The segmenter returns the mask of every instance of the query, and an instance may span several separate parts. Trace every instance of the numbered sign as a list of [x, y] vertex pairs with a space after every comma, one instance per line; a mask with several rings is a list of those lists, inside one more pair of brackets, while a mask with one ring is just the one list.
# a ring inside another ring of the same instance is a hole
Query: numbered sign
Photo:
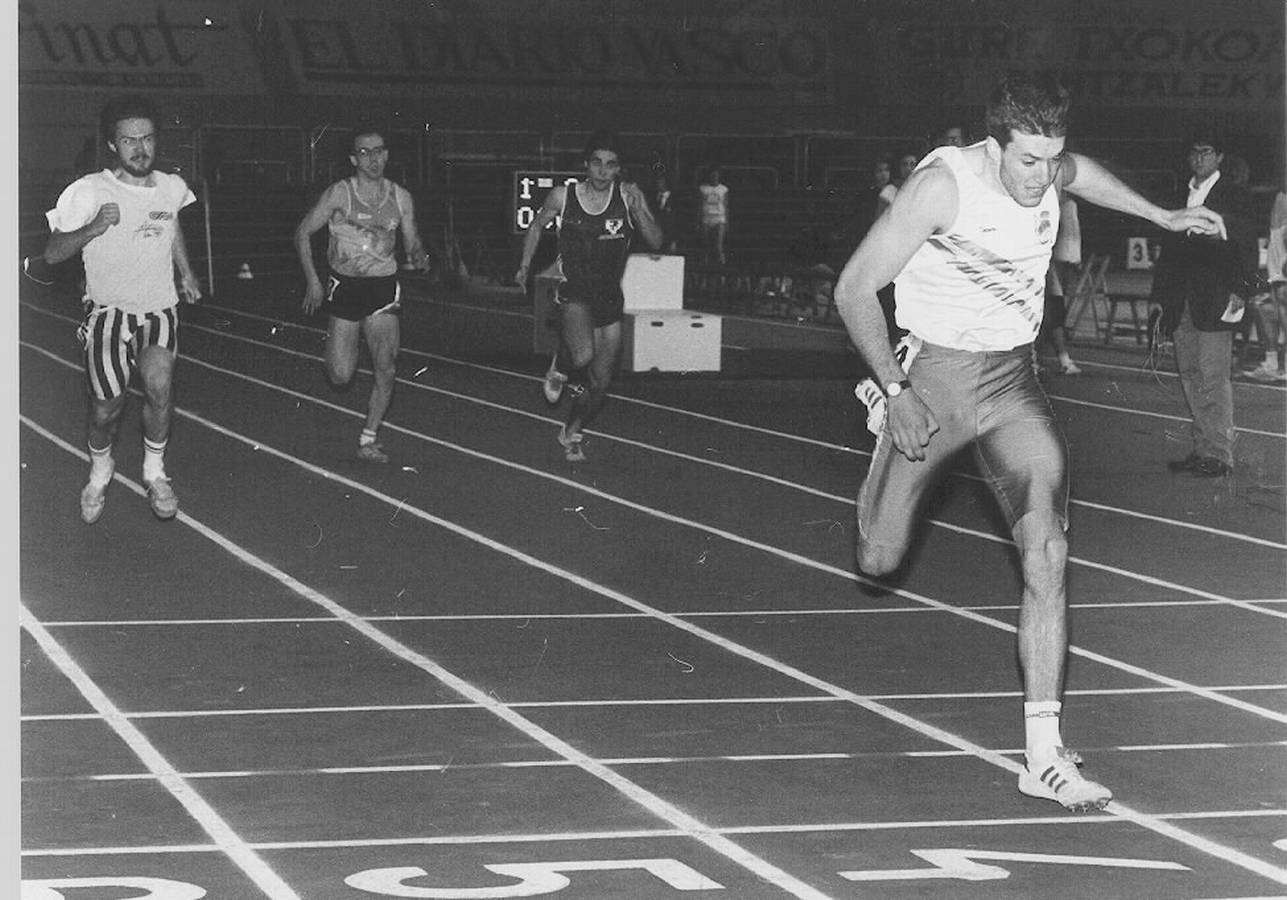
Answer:
[[[511, 223], [513, 233], [518, 234], [525, 232], [535, 218], [550, 191], [556, 186], [576, 183], [583, 173], [567, 171], [561, 172], [516, 170], [513, 177], [513, 197]], [[554, 227], [552, 222], [547, 228]]]
[[1150, 253], [1148, 240], [1144, 237], [1129, 237], [1126, 260], [1126, 269], [1150, 269], [1153, 263]]

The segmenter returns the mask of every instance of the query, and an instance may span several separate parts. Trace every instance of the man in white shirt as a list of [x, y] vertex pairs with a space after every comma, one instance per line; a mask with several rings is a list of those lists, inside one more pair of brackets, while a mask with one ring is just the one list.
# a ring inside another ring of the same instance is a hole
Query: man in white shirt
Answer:
[[[1042, 322], [1045, 278], [1058, 225], [1060, 189], [1107, 208], [1140, 216], [1170, 230], [1218, 231], [1219, 217], [1203, 209], [1166, 211], [1149, 202], [1090, 159], [1065, 151], [1068, 92], [1049, 76], [1007, 79], [992, 93], [987, 112], [987, 139], [966, 148], [940, 147], [930, 153], [902, 187], [887, 213], [876, 221], [840, 275], [834, 297], [850, 337], [875, 375], [873, 408], [885, 415], [868, 419], [878, 436], [871, 464], [857, 501], [857, 561], [862, 572], [878, 577], [897, 570], [910, 546], [921, 507], [957, 452], [970, 445], [1009, 525], [1020, 557], [1024, 586], [1019, 614], [1018, 651], [1023, 674], [1026, 765], [1019, 777], [1019, 791], [1078, 811], [1104, 807], [1112, 792], [1079, 774], [1080, 756], [1063, 746], [1060, 718], [1067, 640], [1066, 609], [1067, 448], [1061, 430], [1031, 364], [1032, 345]], [[892, 280], [897, 285], [897, 323], [911, 332], [897, 356], [889, 342], [876, 291]]]
[[[91, 400], [88, 421], [88, 445], [91, 461], [89, 480], [81, 494], [81, 516], [86, 523], [95, 523], [104, 510], [106, 489], [115, 471], [112, 451], [131, 378], [138, 371], [143, 394], [144, 458], [142, 476], [152, 511], [159, 519], [172, 519], [178, 512], [178, 501], [163, 465], [172, 414], [172, 379], [177, 353], [178, 301], [195, 302], [202, 294], [188, 257], [178, 212], [196, 199], [181, 177], [154, 170], [160, 118], [151, 103], [142, 97], [124, 97], [108, 102], [101, 115], [102, 134], [112, 155], [109, 168], [83, 176], [65, 189], [47, 216], [52, 232], [43, 256], [46, 263], [57, 264], [81, 252], [85, 264], [87, 316], [78, 333], [82, 341]], [[181, 284], [176, 291], [175, 270]]]

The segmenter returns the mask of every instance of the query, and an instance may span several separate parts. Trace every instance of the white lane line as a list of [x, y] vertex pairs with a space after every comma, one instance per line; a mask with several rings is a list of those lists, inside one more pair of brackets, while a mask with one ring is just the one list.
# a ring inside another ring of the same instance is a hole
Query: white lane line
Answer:
[[[571, 832], [539, 834], [489, 834], [314, 841], [264, 842], [252, 845], [258, 850], [343, 849], [413, 846], [501, 845], [521, 843], [639, 840], [684, 837], [683, 833], [674, 829], [632, 829], [628, 830]], [[732, 835], [772, 835], [895, 830], [1006, 828], [1052, 825], [1058, 826], [1117, 827], [1126, 822], [1103, 815], [1071, 817], [1060, 816], [914, 821], [844, 822], [734, 826], [715, 829], [718, 833]], [[84, 855], [125, 855], [203, 852], [217, 852], [218, 848], [206, 845], [161, 845], [150, 847], [105, 847], [78, 849], [45, 849], [22, 852], [24, 856], [50, 857]], [[1270, 809], [1159, 813], [1156, 818], [1168, 821], [1287, 818], [1287, 809]]]
[[[791, 895], [806, 900], [829, 900], [827, 895], [714, 831], [710, 826], [602, 764], [559, 737], [520, 715], [501, 701], [355, 615], [350, 610], [264, 560], [182, 511], [175, 518], [248, 566], [277, 581], [303, 599], [313, 603], [385, 651], [427, 673], [537, 743], [601, 781], [654, 816], [676, 827], [684, 834]], [[479, 543], [572, 581], [573, 576], [447, 521], [408, 506], [409, 513]], [[337, 480], [357, 490], [368, 491], [366, 487], [259, 443], [259, 449], [322, 477]], [[88, 462], [88, 455], [22, 415], [21, 422], [61, 449]], [[147, 495], [141, 486], [117, 472], [113, 478], [143, 496]], [[195, 417], [205, 425], [244, 442], [248, 440]], [[294, 898], [296, 894], [270, 894], [272, 898]]]
[[[176, 407], [176, 412], [221, 435], [278, 458], [308, 472], [407, 511], [417, 518], [624, 606], [649, 613], [659, 621], [826, 694], [836, 696], [938, 742], [954, 747], [1015, 775], [1023, 769], [1019, 763], [956, 734], [846, 689], [593, 581], [369, 487]], [[685, 830], [691, 837], [798, 897], [826, 897], [804, 883], [711, 831], [709, 827], [593, 759], [416, 651], [411, 650], [333, 601], [180, 512], [181, 520], [233, 555], [320, 606], [391, 653], [418, 666], [559, 755], [577, 759], [584, 771], [604, 781], [644, 808]], [[1286, 885], [1287, 870], [1205, 837], [1193, 834], [1115, 800], [1105, 812], [1223, 861]], [[1190, 692], [1285, 723], [1287, 716], [1189, 685]], [[1077, 648], [1069, 651], [1177, 687], [1183, 682]], [[86, 461], [88, 455], [20, 415], [21, 421], [64, 449]], [[830, 571], [852, 581], [855, 575], [759, 544], [767, 552]], [[973, 614], [964, 617], [1014, 633], [1016, 629], [1008, 624]], [[926, 597], [920, 601], [953, 612], [951, 607]], [[656, 513], [661, 518], [683, 522], [680, 518]]]
[[[185, 780], [206, 780], [350, 775], [441, 774], [450, 771], [476, 771], [557, 768], [572, 768], [578, 765], [572, 760], [543, 758], [478, 762], [417, 763], [374, 765], [364, 764], [240, 770], [196, 770], [177, 773]], [[682, 766], [713, 763], [758, 763], [973, 758], [964, 750], [948, 749], [929, 751], [912, 751], [814, 752], [669, 756], [595, 757], [600, 764], [615, 767]], [[1083, 747], [1098, 754], [1147, 752], [1155, 753], [1205, 751], [1278, 749], [1287, 746], [1287, 741], [1249, 741]], [[71, 775], [22, 776], [22, 783], [123, 782], [152, 782], [157, 778], [152, 773], [129, 772]], [[1025, 753], [1024, 748], [997, 748], [994, 752], [1017, 759]]]
[[[619, 394], [609, 394], [615, 400], [739, 430], [757, 433], [777, 439], [870, 458], [871, 452], [790, 433], [775, 430]], [[1069, 504], [1165, 526], [1198, 532], [1287, 551], [1287, 544], [1204, 525], [1069, 497]], [[766, 474], [719, 464], [714, 461], [677, 452], [598, 431], [591, 431], [598, 437], [696, 462], [741, 472], [747, 476], [782, 484], [804, 492], [852, 504], [852, 498], [841, 497]], [[397, 383], [539, 421], [560, 424], [557, 420], [459, 393], [400, 378]], [[432, 359], [462, 367], [538, 383], [541, 377], [402, 347], [399, 353]], [[273, 350], [283, 354], [318, 361], [318, 356], [224, 331], [184, 322], [185, 327], [205, 332], [215, 336]], [[318, 329], [228, 308], [209, 305], [211, 309], [218, 309], [247, 318], [322, 334]], [[931, 524], [1002, 543], [1013, 543], [1003, 538], [929, 518]], [[23, 303], [35, 312], [75, 324], [77, 320]], [[950, 477], [982, 483], [983, 478], [963, 472], [952, 472]], [[1106, 571], [1130, 577], [1128, 573], [1107, 566]], [[1091, 564], [1082, 560], [1069, 559], [1082, 564]], [[199, 362], [193, 356], [183, 358]]]
[[[893, 588], [847, 570], [722, 529], [632, 501], [566, 477], [500, 458], [388, 422], [382, 426], [459, 453], [597, 497], [644, 515], [703, 532], [790, 562], [852, 582], [884, 590], [889, 593], [961, 618], [1014, 634], [1018, 632], [1015, 625], [901, 588]], [[1198, 696], [1275, 721], [1287, 723], [1287, 714], [1267, 709], [1071, 644], [1070, 653], [1154, 682], [1184, 689]], [[380, 492], [261, 443], [189, 411], [176, 407], [175, 413], [256, 450], [267, 452], [336, 482], [351, 486], [396, 508], [421, 512]], [[359, 419], [365, 418], [363, 413], [240, 373], [227, 371], [229, 376]], [[74, 365], [40, 348], [32, 348], [69, 368]], [[668, 621], [681, 622], [680, 616], [667, 613]], [[651, 611], [651, 607], [625, 603], [633, 608]], [[696, 626], [685, 622], [683, 627], [703, 631]], [[212, 364], [196, 361], [200, 365], [217, 370]], [[1241, 606], [1237, 601], [1230, 600], [1230, 605]], [[434, 522], [446, 522], [434, 516]]]
[[[768, 609], [742, 610], [686, 610], [676, 613], [685, 618], [755, 619], [840, 616], [895, 616], [907, 614], [929, 614], [937, 611], [920, 605], [900, 607]], [[420, 614], [403, 613], [367, 616], [368, 621], [434, 622], [443, 621], [515, 621], [606, 620], [644, 618], [643, 614], [634, 612], [529, 613], [498, 613]], [[274, 616], [198, 618], [77, 620], [48, 621], [47, 625], [67, 628], [117, 626], [155, 627], [194, 625], [311, 623], [328, 621], [325, 616]], [[1228, 598], [1200, 599], [1189, 600], [1130, 601], [1068, 604], [1068, 610], [1125, 610], [1180, 607], [1229, 606]], [[1012, 612], [1018, 609], [1018, 603], [1004, 604], [960, 604], [959, 609], [975, 612]], [[1283, 600], [1258, 599], [1240, 602], [1273, 604], [1287, 602]]]
[[[146, 767], [151, 775], [179, 802], [192, 818], [214, 841], [216, 847], [231, 859], [264, 894], [274, 900], [299, 900], [299, 895], [272, 870], [185, 779], [122, 712], [29, 610], [19, 600], [19, 623], [35, 640], [49, 659], [93, 707], [99, 716], [121, 739]], [[120, 479], [146, 497], [145, 491], [118, 475]], [[63, 442], [47, 434], [57, 443]]]
[[[1115, 414], [1140, 416], [1165, 420], [1187, 425], [1191, 420], [1187, 417], [1117, 406], [1058, 395], [1049, 395], [1050, 399], [1073, 405], [1111, 412]], [[1270, 431], [1239, 426], [1234, 430], [1241, 434], [1280, 439], [1287, 438], [1287, 433]]]
[[[363, 704], [347, 706], [274, 707], [246, 707], [235, 709], [154, 710], [130, 712], [126, 715], [132, 719], [152, 719], [329, 714], [338, 713], [471, 710], [474, 704], [459, 702], [439, 702], [422, 704]], [[659, 698], [515, 701], [508, 704], [511, 708], [549, 709], [560, 708], [599, 708], [673, 706], [786, 705], [846, 702], [840, 697], [812, 695], [778, 695], [758, 697]], [[1023, 692], [1017, 691], [867, 694], [875, 701], [970, 701], [1021, 698]], [[1080, 696], [1090, 697], [1170, 694], [1188, 692], [1178, 687], [1147, 686], [1143, 687], [1071, 689], [1065, 691], [1065, 697]], [[21, 722], [97, 720], [94, 713], [21, 714]], [[1207, 685], [1208, 690], [1223, 692], [1287, 691], [1287, 684], [1249, 685]]]
[[[620, 612], [525, 613], [450, 613], [422, 614], [402, 613], [366, 616], [368, 621], [427, 622], [452, 621], [511, 621], [608, 620], [645, 618], [642, 613], [624, 611]], [[725, 610], [685, 610], [676, 614], [691, 619], [710, 618], [745, 619], [844, 616], [895, 616], [907, 614], [932, 614], [937, 610], [921, 606], [900, 607]], [[306, 616], [286, 615], [279, 616], [147, 619], [67, 620], [45, 622], [52, 627], [167, 626], [238, 624], [304, 624], [330, 621], [323, 615]], [[1124, 610], [1179, 607], [1186, 608], [1229, 605], [1228, 598], [1200, 599], [1190, 600], [1133, 601], [1067, 604], [1069, 610]], [[974, 612], [1012, 612], [1018, 609], [1018, 603], [1003, 604], [961, 604], [956, 608]], [[1256, 599], [1244, 603], [1283, 603], [1287, 601], [1275, 599]]]

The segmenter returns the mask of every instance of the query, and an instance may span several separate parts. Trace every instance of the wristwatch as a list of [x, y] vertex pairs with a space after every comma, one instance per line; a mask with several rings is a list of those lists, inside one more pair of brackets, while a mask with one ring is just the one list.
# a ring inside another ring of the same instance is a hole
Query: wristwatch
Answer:
[[910, 390], [912, 386], [910, 380], [904, 380], [886, 385], [885, 392], [888, 398], [893, 398], [897, 397], [907, 390]]

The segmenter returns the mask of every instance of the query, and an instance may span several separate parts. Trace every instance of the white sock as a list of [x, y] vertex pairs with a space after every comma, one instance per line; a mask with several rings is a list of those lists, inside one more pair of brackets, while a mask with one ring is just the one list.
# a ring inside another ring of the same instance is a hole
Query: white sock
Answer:
[[144, 437], [144, 455], [142, 475], [143, 483], [147, 484], [159, 478], [165, 478], [164, 461], [164, 454], [168, 441], [163, 441], [155, 443]]
[[1065, 352], [1060, 353], [1058, 358], [1061, 363], [1065, 365], [1069, 365], [1073, 362], [1068, 352], [1064, 351]]
[[376, 430], [364, 428], [359, 437], [359, 446], [366, 446], [376, 442]]
[[1061, 701], [1045, 701], [1027, 702], [1023, 704], [1024, 712], [1026, 753], [1029, 759], [1047, 759], [1054, 756], [1057, 748], [1063, 746], [1060, 730]]
[[99, 487], [107, 485], [110, 481], [114, 470], [114, 462], [111, 454], [112, 448], [110, 444], [106, 448], [100, 449], [94, 448], [91, 444], [88, 448], [91, 460], [91, 468], [89, 482]]

